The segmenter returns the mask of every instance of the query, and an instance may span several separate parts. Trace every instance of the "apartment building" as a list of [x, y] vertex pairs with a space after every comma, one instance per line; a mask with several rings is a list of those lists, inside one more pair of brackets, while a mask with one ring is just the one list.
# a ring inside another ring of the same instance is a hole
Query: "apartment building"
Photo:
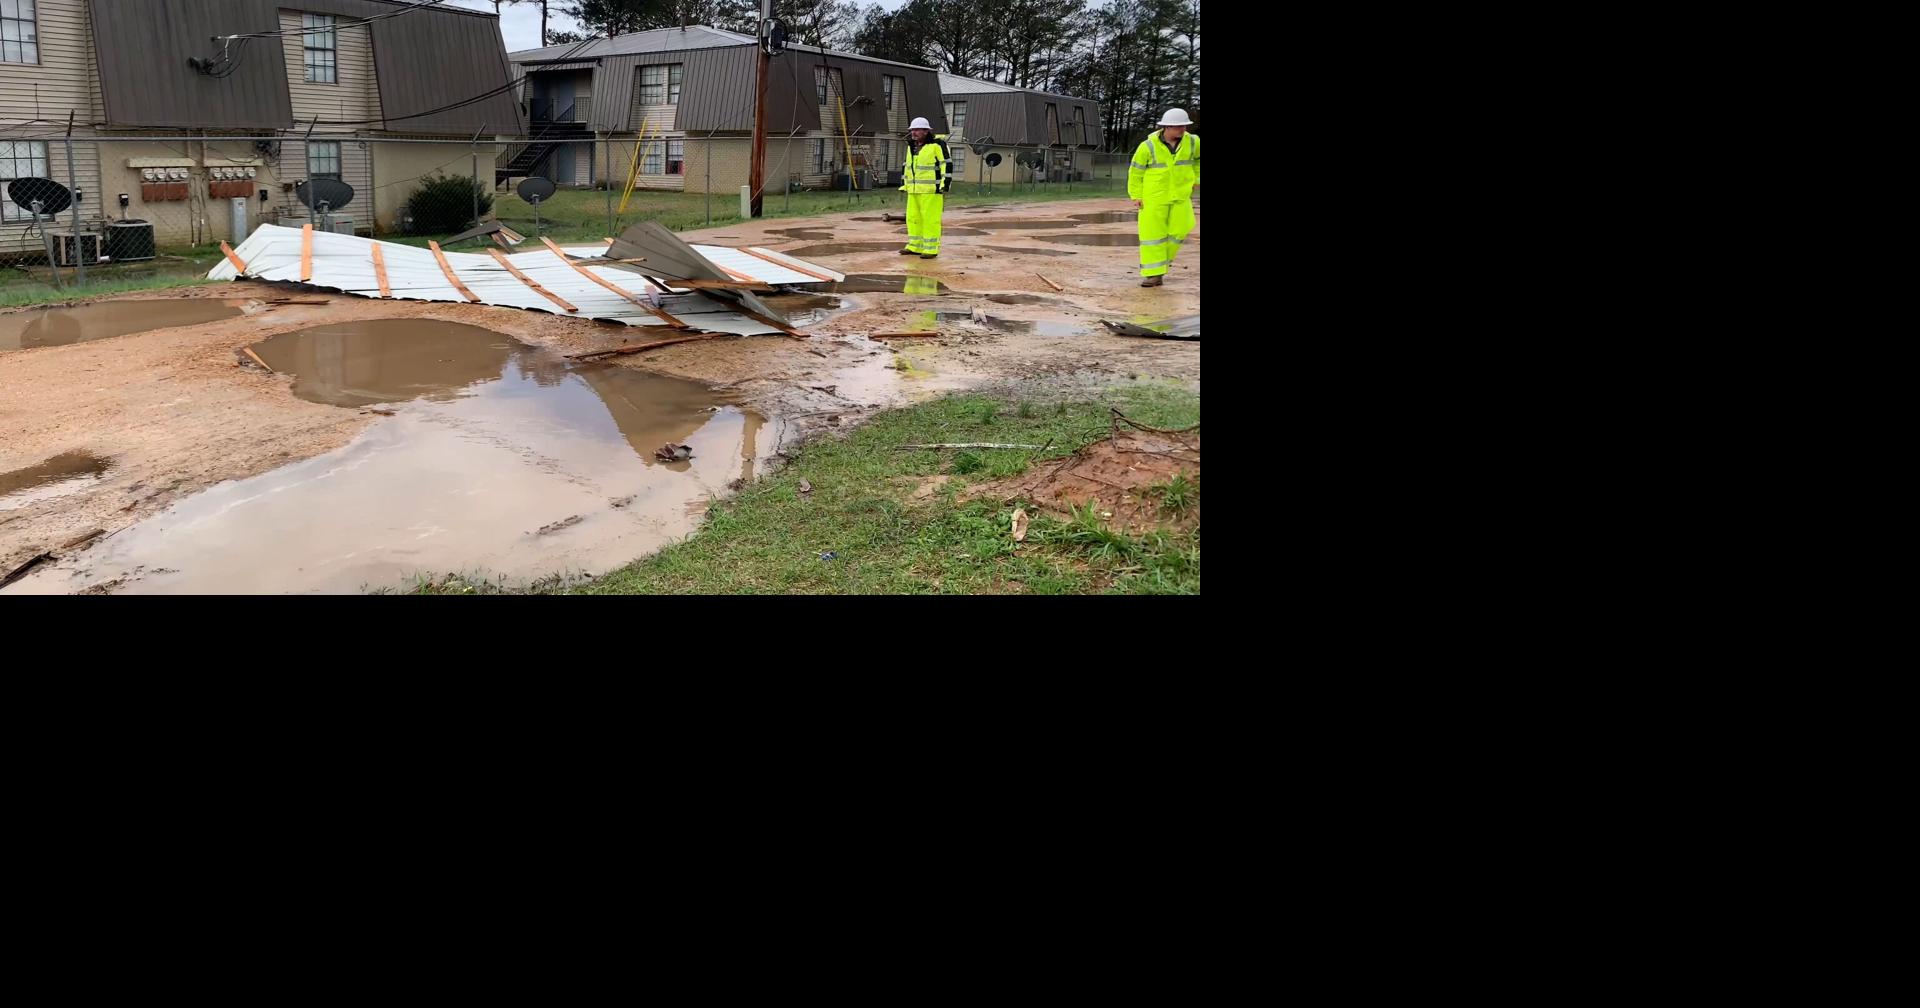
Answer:
[[[523, 127], [510, 85], [505, 51], [495, 15], [440, 6], [416, 9], [402, 0], [0, 0], [0, 194], [16, 177], [49, 177], [77, 191], [80, 199], [53, 226], [64, 234], [77, 213], [83, 232], [94, 232], [122, 217], [152, 221], [160, 244], [232, 239], [233, 199], [245, 199], [244, 228], [306, 212], [294, 198], [294, 185], [304, 179], [335, 178], [354, 186], [354, 201], [337, 211], [342, 225], [363, 233], [393, 230], [416, 180], [435, 171], [471, 175], [474, 134], [518, 133]], [[0, 254], [40, 249], [29, 214], [8, 200], [0, 214]], [[491, 182], [494, 148], [481, 146], [480, 175]], [[73, 155], [66, 157], [70, 121]]]
[[[526, 77], [519, 94], [533, 135], [542, 138], [502, 156], [500, 178], [538, 174], [564, 185], [624, 187], [631, 176], [639, 189], [734, 193], [749, 181], [758, 51], [752, 36], [703, 25], [638, 32], [590, 42], [514, 52], [510, 57], [514, 77]], [[770, 64], [765, 174], [769, 194], [786, 189], [884, 185], [901, 170], [907, 125], [914, 116], [926, 116], [939, 131], [945, 128], [936, 70], [791, 43]], [[612, 139], [597, 146], [582, 141]]]

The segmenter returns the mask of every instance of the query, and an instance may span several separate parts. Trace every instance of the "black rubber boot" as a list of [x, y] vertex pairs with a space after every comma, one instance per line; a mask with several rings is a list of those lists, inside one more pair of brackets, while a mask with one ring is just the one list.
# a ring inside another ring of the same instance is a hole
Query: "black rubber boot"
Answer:
[[916, 251], [911, 249], [902, 249], [899, 254], [904, 255], [915, 255], [920, 254]]
[[937, 258], [938, 254], [936, 253], [932, 254], [928, 254], [922, 253], [920, 257], [924, 259], [932, 259]]
[[1157, 287], [1162, 285], [1164, 277], [1156, 276], [1143, 279], [1139, 285], [1143, 287]]

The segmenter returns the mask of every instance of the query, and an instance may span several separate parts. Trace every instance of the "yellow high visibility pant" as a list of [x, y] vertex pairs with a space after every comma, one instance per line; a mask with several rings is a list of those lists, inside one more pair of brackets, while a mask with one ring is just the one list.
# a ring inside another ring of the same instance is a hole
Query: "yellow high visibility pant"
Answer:
[[1179, 248], [1193, 228], [1195, 220], [1190, 200], [1184, 198], [1172, 202], [1160, 203], [1145, 203], [1139, 212], [1138, 225], [1141, 277], [1154, 277], [1166, 274]]
[[938, 254], [940, 250], [941, 224], [944, 196], [938, 193], [910, 193], [907, 197], [907, 224], [908, 240], [905, 247], [908, 251], [924, 254]]

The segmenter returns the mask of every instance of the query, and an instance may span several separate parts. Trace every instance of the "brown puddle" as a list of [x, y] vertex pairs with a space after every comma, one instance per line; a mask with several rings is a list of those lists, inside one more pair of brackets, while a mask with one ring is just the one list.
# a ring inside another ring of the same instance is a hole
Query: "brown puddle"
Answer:
[[[403, 587], [414, 574], [474, 573], [520, 581], [562, 572], [604, 572], [690, 533], [698, 522], [685, 511], [693, 500], [722, 496], [735, 479], [748, 479], [778, 447], [762, 416], [737, 408], [703, 384], [611, 364], [575, 362], [486, 329], [424, 320], [378, 320], [401, 327], [369, 332], [370, 323], [321, 327], [259, 343], [292, 372], [300, 395], [332, 403], [405, 402], [340, 449], [259, 475], [211, 487], [73, 557], [39, 569], [8, 592], [68, 592], [119, 580], [124, 593], [350, 593], [377, 587]], [[690, 461], [659, 463], [653, 452], [669, 442], [693, 447]]]
[[903, 293], [919, 295], [939, 295], [951, 293], [950, 289], [943, 283], [928, 277], [903, 275], [861, 274], [847, 274], [845, 280], [837, 283], [813, 285], [830, 292], [841, 293]]
[[815, 227], [798, 227], [794, 228], [769, 229], [767, 233], [786, 236], [796, 240], [819, 241], [830, 241], [833, 236], [831, 230]]
[[19, 509], [38, 502], [63, 496], [80, 489], [111, 469], [111, 461], [87, 452], [69, 452], [46, 460], [36, 465], [0, 474], [0, 511]]
[[1051, 303], [1058, 303], [1058, 299], [1048, 298], [1032, 294], [992, 294], [986, 296], [986, 300], [1000, 304], [1017, 305]]
[[811, 293], [787, 293], [759, 297], [761, 301], [781, 312], [791, 324], [798, 325], [814, 324], [823, 320], [842, 308], [843, 300], [836, 295]]
[[97, 302], [80, 306], [39, 308], [0, 315], [0, 352], [30, 348], [63, 345], [178, 326], [222, 320], [243, 314], [244, 300], [196, 299], [136, 299]]
[[1011, 219], [1009, 220], [985, 220], [968, 222], [969, 226], [994, 230], [1045, 229], [1070, 228], [1080, 226], [1076, 220], [1033, 220]]
[[1085, 331], [1079, 324], [1050, 321], [1014, 320], [985, 315], [983, 320], [974, 320], [970, 312], [930, 312], [921, 314], [936, 316], [939, 322], [964, 322], [973, 321], [977, 324], [1003, 332], [1047, 336], [1068, 336], [1080, 334]]
[[[943, 237], [950, 236], [976, 237], [989, 235], [992, 232], [961, 226], [943, 226], [942, 233]], [[894, 234], [903, 235], [907, 233], [905, 228], [894, 230]]]
[[1034, 236], [1037, 240], [1057, 243], [1102, 246], [1138, 246], [1139, 238], [1134, 234], [1061, 234]]
[[[1010, 254], [1034, 255], [1055, 257], [1078, 254], [1070, 251], [1039, 248], [1007, 247], [997, 246], [964, 246], [955, 251], [962, 251], [968, 248]], [[1130, 236], [1125, 236], [1130, 244], [1136, 240]], [[1065, 236], [1068, 237], [1101, 237], [1100, 236]], [[1047, 240], [1047, 236], [1039, 236], [1043, 240]], [[1091, 242], [1087, 244], [1105, 244]]]
[[473, 386], [501, 378], [511, 350], [525, 346], [501, 334], [465, 324], [422, 319], [380, 319], [324, 326], [276, 335], [252, 347], [275, 371], [294, 374], [293, 393], [300, 398], [333, 405], [361, 406], [426, 398], [448, 400], [467, 393]]
[[785, 250], [784, 254], [802, 258], [813, 256], [891, 251], [897, 251], [903, 248], [901, 244], [890, 242], [852, 242], [815, 245], [809, 245], [789, 250]]
[[1137, 214], [1123, 211], [1108, 211], [1093, 213], [1069, 215], [1072, 220], [1088, 223], [1133, 223], [1137, 221]]

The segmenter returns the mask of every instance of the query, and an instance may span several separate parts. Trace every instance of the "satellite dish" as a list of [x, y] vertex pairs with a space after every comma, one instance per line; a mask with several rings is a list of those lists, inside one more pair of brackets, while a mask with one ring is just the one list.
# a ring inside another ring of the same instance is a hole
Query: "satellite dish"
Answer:
[[1003, 161], [1002, 156], [998, 153], [987, 153], [984, 158], [985, 164], [989, 167], [995, 167]]
[[65, 186], [46, 178], [29, 177], [16, 179], [9, 183], [7, 189], [9, 197], [14, 204], [24, 210], [34, 212], [33, 202], [37, 200], [42, 204], [37, 213], [48, 215], [54, 215], [67, 209], [72, 204], [71, 194]]
[[355, 194], [351, 185], [340, 181], [329, 179], [309, 179], [296, 184], [295, 193], [300, 202], [311, 209], [318, 209], [323, 202], [330, 210], [338, 210], [351, 202]]
[[991, 135], [987, 135], [970, 142], [972, 151], [977, 155], [983, 156], [987, 154], [988, 149], [993, 142]]
[[535, 176], [526, 178], [517, 186], [516, 191], [520, 197], [530, 203], [548, 200], [556, 191], [556, 185], [549, 179]]

